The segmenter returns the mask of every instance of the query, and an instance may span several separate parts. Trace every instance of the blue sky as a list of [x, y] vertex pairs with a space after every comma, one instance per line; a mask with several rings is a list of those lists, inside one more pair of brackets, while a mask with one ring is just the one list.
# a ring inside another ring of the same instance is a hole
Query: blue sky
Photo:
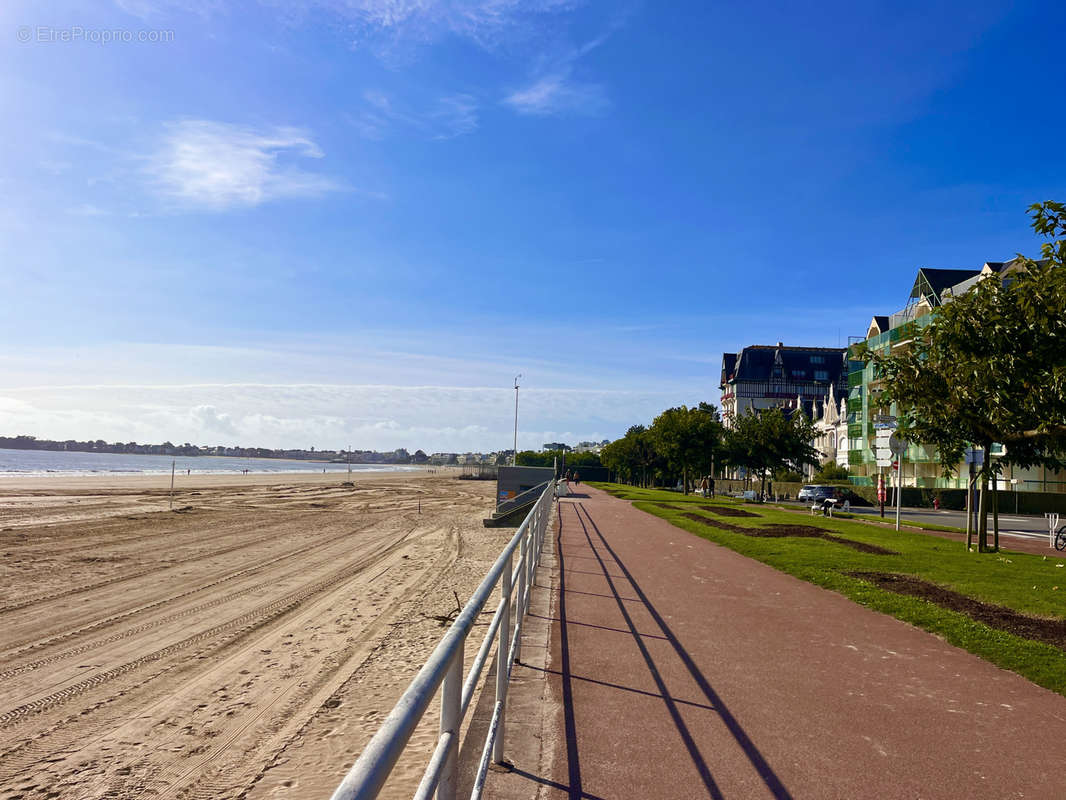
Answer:
[[0, 9], [0, 114], [5, 121], [0, 161], [0, 433], [293, 446], [488, 450], [510, 446], [514, 374], [523, 373], [522, 445], [614, 437], [670, 405], [716, 399], [721, 352], [756, 343], [836, 345], [903, 303], [918, 266], [968, 267], [1038, 250], [1024, 211], [1029, 202], [1066, 198], [1063, 91], [1065, 8], [1057, 2], [596, 3], [573, 0], [76, 0], [5, 3]]

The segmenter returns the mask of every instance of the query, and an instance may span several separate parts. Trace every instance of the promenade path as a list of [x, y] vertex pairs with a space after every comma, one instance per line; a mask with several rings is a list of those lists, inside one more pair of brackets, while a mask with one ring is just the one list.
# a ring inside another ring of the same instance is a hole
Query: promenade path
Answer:
[[[991, 798], [1066, 798], [1066, 700], [918, 629], [688, 533], [600, 491], [580, 485], [576, 494], [560, 501], [560, 526], [556, 533], [549, 651], [546, 658], [527, 644], [515, 673], [517, 685], [507, 739], [514, 772], [490, 775], [489, 796], [499, 798]], [[534, 726], [517, 715], [544, 708], [541, 753], [528, 746]]]

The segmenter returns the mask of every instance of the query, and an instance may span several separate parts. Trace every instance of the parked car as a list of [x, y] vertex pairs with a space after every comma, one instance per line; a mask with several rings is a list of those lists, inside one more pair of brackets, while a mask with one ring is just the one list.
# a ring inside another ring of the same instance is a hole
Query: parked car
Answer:
[[841, 487], [837, 487], [825, 485], [806, 485], [801, 488], [796, 498], [801, 501], [820, 502], [826, 499], [832, 499], [842, 502], [844, 499], [844, 491]]

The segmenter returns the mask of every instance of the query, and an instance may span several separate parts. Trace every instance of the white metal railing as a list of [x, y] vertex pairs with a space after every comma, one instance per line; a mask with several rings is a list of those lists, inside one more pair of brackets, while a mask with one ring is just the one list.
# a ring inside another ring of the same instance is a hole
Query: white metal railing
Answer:
[[[458, 789], [458, 741], [460, 729], [493, 643], [498, 637], [495, 706], [470, 797], [480, 798], [490, 761], [502, 763], [508, 682], [514, 662], [520, 657], [521, 629], [554, 500], [556, 481], [551, 481], [445, 635], [333, 794], [331, 800], [371, 800], [378, 795], [439, 688], [441, 692], [440, 737], [414, 798], [428, 800], [436, 791], [437, 800], [456, 800]], [[480, 648], [464, 681], [463, 666], [466, 638], [498, 583], [501, 587], [501, 599]], [[515, 551], [519, 549], [519, 564], [512, 570]], [[512, 604], [514, 608], [514, 627], [512, 634]], [[518, 585], [514, 605], [511, 596]]]

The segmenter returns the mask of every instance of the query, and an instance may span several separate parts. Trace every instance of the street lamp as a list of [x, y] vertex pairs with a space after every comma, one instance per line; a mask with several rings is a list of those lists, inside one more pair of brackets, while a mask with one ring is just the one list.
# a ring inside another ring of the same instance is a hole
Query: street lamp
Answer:
[[518, 405], [519, 379], [523, 377], [521, 373], [514, 378], [515, 402], [515, 414], [514, 437], [514, 447], [512, 465], [517, 466], [517, 440], [518, 418]]

